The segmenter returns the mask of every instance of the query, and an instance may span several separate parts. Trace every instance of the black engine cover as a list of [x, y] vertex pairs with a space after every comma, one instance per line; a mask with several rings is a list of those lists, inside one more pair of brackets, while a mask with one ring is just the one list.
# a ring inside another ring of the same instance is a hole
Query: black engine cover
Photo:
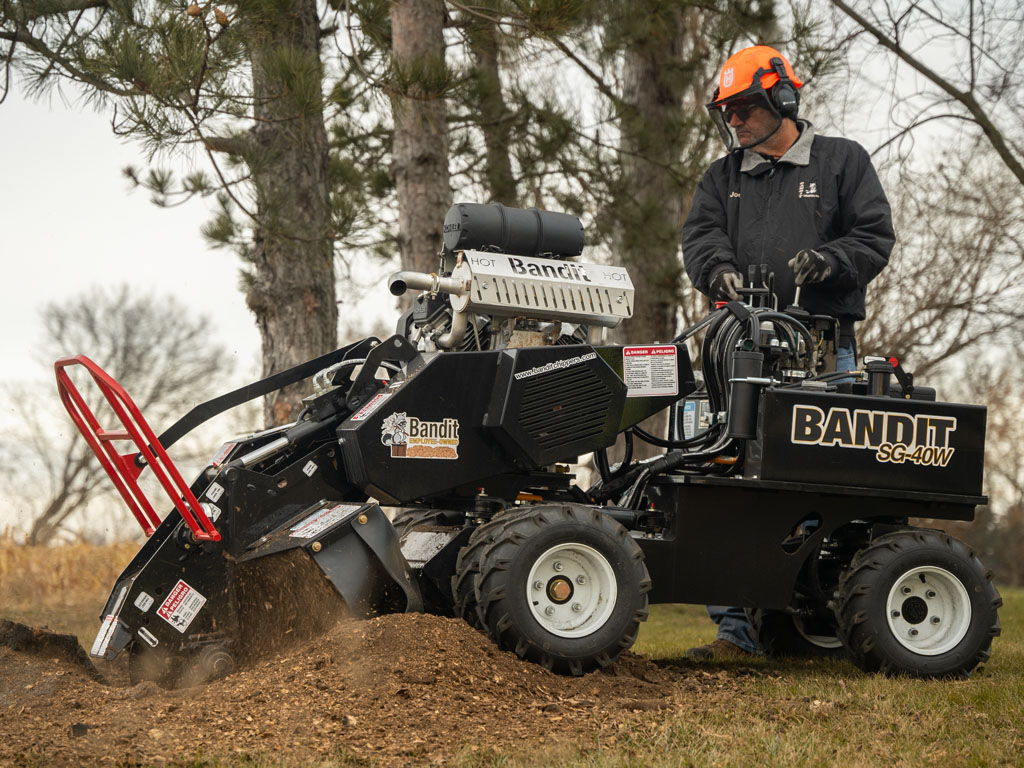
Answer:
[[[411, 374], [377, 393], [338, 429], [349, 480], [381, 501], [406, 502], [448, 492], [456, 487], [511, 472], [536, 470], [612, 444], [620, 431], [650, 416], [695, 389], [686, 347], [669, 345], [647, 348], [595, 347], [576, 345], [436, 354], [419, 365], [410, 365]], [[645, 374], [642, 363], [628, 362], [631, 375], [624, 376], [624, 361], [631, 350], [641, 350], [635, 357], [647, 359], [643, 350], [656, 349], [665, 353], [664, 359], [648, 361], [656, 374]]]

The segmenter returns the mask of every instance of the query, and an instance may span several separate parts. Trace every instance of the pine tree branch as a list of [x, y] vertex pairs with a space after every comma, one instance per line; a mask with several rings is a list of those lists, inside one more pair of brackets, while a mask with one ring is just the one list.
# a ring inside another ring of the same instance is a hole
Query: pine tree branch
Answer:
[[60, 65], [70, 76], [103, 92], [126, 97], [147, 95], [145, 91], [136, 89], [127, 89], [112, 85], [97, 77], [81, 70], [65, 57], [52, 50], [41, 40], [22, 30], [17, 30], [13, 32], [0, 31], [0, 40], [6, 40], [24, 45], [47, 59]]
[[212, 151], [240, 157], [244, 156], [247, 145], [246, 141], [233, 137], [209, 136], [202, 136], [202, 142], [206, 149]]
[[108, 0], [69, 0], [59, 5], [53, 2], [46, 2], [41, 8], [37, 2], [23, 2], [20, 7], [22, 14], [18, 21], [23, 24], [30, 23], [44, 17], [60, 14], [68, 14], [96, 8], [109, 8]]

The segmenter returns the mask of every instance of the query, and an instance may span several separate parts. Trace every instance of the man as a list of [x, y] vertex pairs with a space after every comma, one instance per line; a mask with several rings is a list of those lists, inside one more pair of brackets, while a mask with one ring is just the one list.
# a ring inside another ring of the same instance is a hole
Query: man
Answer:
[[[781, 308], [793, 303], [800, 285], [800, 305], [811, 313], [835, 316], [839, 322], [837, 370], [856, 369], [855, 322], [864, 318], [866, 285], [886, 266], [894, 241], [890, 207], [865, 149], [853, 141], [816, 135], [810, 122], [798, 118], [800, 82], [786, 58], [769, 46], [753, 46], [731, 56], [723, 67], [713, 101], [706, 106], [729, 152], [711, 165], [699, 185], [682, 232], [683, 263], [694, 285], [713, 302], [737, 300], [749, 266], [767, 265]], [[718, 658], [759, 652], [759, 647], [742, 609], [709, 605], [709, 613], [719, 626], [716, 642], [687, 652], [693, 658]]]

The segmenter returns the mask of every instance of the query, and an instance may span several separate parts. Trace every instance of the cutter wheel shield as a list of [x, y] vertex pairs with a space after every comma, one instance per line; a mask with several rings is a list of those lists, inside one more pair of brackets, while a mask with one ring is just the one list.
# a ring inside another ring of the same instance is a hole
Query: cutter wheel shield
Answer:
[[475, 590], [481, 617], [491, 639], [502, 648], [557, 673], [579, 675], [598, 667], [607, 667], [636, 641], [640, 623], [647, 618], [651, 583], [640, 548], [625, 528], [597, 508], [569, 504], [538, 507], [505, 525], [482, 554]]
[[974, 668], [989, 658], [992, 639], [1001, 633], [997, 610], [1003, 602], [978, 558], [962, 542], [936, 530], [907, 530], [883, 536], [857, 554], [841, 580], [837, 613], [841, 634], [856, 664], [863, 670], [920, 677], [968, 677]]
[[760, 644], [769, 657], [796, 657], [841, 658], [846, 657], [846, 651], [838, 634], [834, 621], [826, 621], [819, 617], [791, 613], [787, 611], [748, 609], [747, 614]]

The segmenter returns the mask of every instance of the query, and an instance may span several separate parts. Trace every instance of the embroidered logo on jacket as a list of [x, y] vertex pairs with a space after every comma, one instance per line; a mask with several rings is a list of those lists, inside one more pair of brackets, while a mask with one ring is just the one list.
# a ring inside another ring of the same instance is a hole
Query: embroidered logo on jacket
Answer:
[[729, 198], [740, 198], [741, 196], [741, 192], [737, 192], [733, 191], [735, 192], [730, 192]]
[[806, 182], [801, 181], [798, 190], [798, 198], [819, 198], [819, 194], [816, 186], [816, 182]]

